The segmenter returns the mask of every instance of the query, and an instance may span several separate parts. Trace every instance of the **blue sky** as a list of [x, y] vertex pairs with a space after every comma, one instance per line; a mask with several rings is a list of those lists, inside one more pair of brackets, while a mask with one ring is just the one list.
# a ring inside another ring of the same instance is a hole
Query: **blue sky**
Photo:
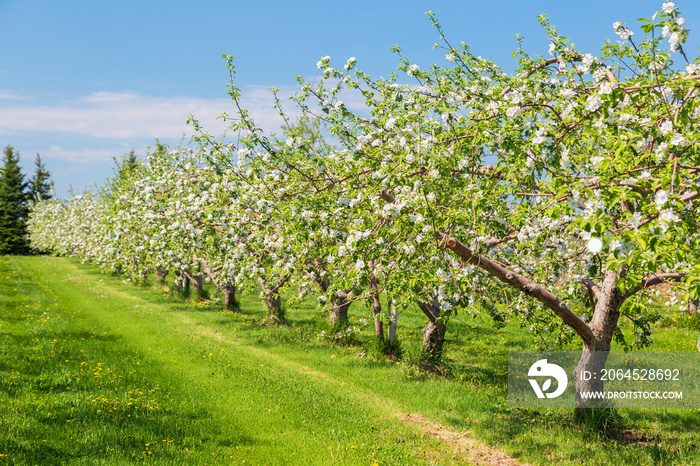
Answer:
[[[253, 113], [257, 122], [272, 130], [278, 125], [266, 89], [275, 85], [287, 96], [295, 91], [295, 75], [313, 78], [319, 58], [328, 54], [339, 68], [351, 55], [357, 58], [359, 67], [374, 76], [387, 76], [397, 65], [397, 57], [390, 52], [392, 44], [401, 44], [404, 55], [424, 69], [434, 62], [444, 62], [444, 52], [432, 49], [439, 36], [424, 14], [428, 9], [436, 13], [451, 42], [469, 44], [473, 52], [498, 62], [507, 72], [515, 67], [511, 54], [517, 45], [514, 36], [521, 33], [528, 53], [547, 55], [548, 42], [535, 17], [544, 12], [561, 33], [572, 39], [579, 48], [596, 56], [605, 39], [617, 40], [611, 23], [624, 20], [641, 37], [635, 22], [638, 17], [649, 17], [661, 9], [662, 1], [635, 0], [541, 1], [534, 0], [444, 1], [263, 1], [164, 1], [0, 0], [0, 145], [10, 144], [20, 151], [28, 174], [37, 151], [52, 174], [58, 196], [66, 197], [71, 186], [76, 193], [102, 183], [111, 174], [112, 158], [134, 149], [141, 156], [156, 138], [174, 145], [191, 132], [185, 121], [193, 113], [216, 134], [224, 130], [214, 119], [221, 111], [232, 111], [226, 92], [228, 74], [221, 54], [230, 53], [235, 57], [238, 84], [244, 91], [244, 103]], [[676, 2], [692, 33], [687, 48], [694, 58], [700, 38], [693, 33], [700, 21], [700, 1], [688, 0]]]

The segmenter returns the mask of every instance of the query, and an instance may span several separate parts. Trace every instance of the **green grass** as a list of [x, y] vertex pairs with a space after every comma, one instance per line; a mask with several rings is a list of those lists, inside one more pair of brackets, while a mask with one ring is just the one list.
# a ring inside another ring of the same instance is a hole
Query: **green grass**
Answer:
[[[315, 338], [326, 320], [311, 300], [288, 308], [289, 327], [261, 326], [265, 312], [255, 296], [240, 296], [242, 314], [222, 312], [220, 305], [209, 302], [191, 304], [155, 288], [123, 285], [118, 278], [101, 275], [71, 259], [42, 257], [2, 257], [0, 265], [0, 464], [344, 464], [468, 464], [469, 456], [435, 435], [436, 422], [532, 464], [700, 464], [700, 418], [698, 410], [625, 410], [620, 413], [627, 433], [611, 439], [576, 423], [572, 412], [515, 410], [507, 408], [507, 351], [533, 349], [534, 338], [514, 323], [496, 331], [487, 320], [471, 319], [450, 322], [446, 355], [451, 377], [439, 379], [397, 359], [377, 357], [357, 357], [365, 347], [332, 347]], [[690, 330], [665, 326], [655, 332], [656, 350], [694, 350], [697, 334]], [[405, 354], [416, 353], [423, 321], [421, 314], [407, 312], [400, 317], [399, 334]], [[351, 323], [368, 316], [358, 307], [351, 309]], [[370, 325], [359, 338], [361, 344], [370, 345]], [[416, 414], [433, 422], [415, 422]]]

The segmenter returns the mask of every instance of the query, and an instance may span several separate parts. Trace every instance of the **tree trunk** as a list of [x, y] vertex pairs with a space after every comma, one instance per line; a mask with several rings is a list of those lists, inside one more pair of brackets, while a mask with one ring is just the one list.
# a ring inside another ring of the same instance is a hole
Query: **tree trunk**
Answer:
[[194, 289], [197, 296], [197, 300], [201, 301], [201, 300], [205, 299], [205, 294], [203, 286], [203, 276], [199, 275], [192, 275], [189, 271], [185, 271], [185, 275], [188, 279], [188, 283], [191, 283]]
[[375, 336], [377, 340], [384, 341], [384, 334], [383, 323], [380, 317], [381, 315], [381, 305], [378, 291], [373, 294], [373, 303], [372, 303], [374, 319], [375, 332]]
[[429, 320], [422, 332], [423, 336], [423, 343], [422, 348], [423, 352], [432, 357], [436, 358], [440, 358], [445, 340], [446, 326], [443, 324], [435, 323]]
[[165, 279], [169, 272], [169, 269], [166, 269], [156, 268], [156, 284], [160, 285], [164, 285]]
[[445, 340], [446, 326], [442, 323], [438, 323], [440, 312], [439, 305], [419, 302], [419, 306], [429, 320], [423, 330], [423, 342], [422, 349], [424, 353], [432, 358], [440, 359]]
[[266, 303], [268, 307], [268, 316], [274, 320], [281, 322], [284, 318], [282, 308], [281, 296], [276, 292], [271, 291], [266, 294]]
[[236, 287], [232, 284], [222, 286], [221, 290], [224, 296], [224, 308], [227, 310], [236, 312], [240, 311], [239, 304], [236, 299]]
[[184, 271], [180, 270], [176, 271], [175, 288], [178, 293], [184, 297], [188, 297], [190, 293], [190, 281], [188, 275]]
[[[351, 303], [352, 292], [347, 290], [341, 290], [336, 292], [336, 296], [331, 299], [332, 308], [328, 317], [329, 323], [334, 327], [347, 320], [348, 309]], [[322, 273], [325, 269], [324, 265], [319, 261], [317, 259], [314, 264], [314, 273], [312, 277], [315, 281], [323, 293], [327, 293], [330, 284], [327, 278], [322, 277]]]
[[[383, 323], [381, 319], [381, 312], [382, 312], [379, 289], [377, 280], [373, 272], [369, 276], [369, 284], [372, 290], [372, 307], [374, 320], [375, 334], [375, 338], [379, 341], [384, 341], [384, 332]], [[373, 270], [375, 264], [374, 261], [370, 261], [370, 266]]]
[[603, 407], [605, 400], [592, 398], [583, 397], [583, 393], [603, 392], [604, 384], [601, 378], [602, 371], [605, 367], [610, 345], [608, 344], [608, 350], [597, 349], [596, 345], [602, 342], [596, 342], [592, 346], [586, 343], [583, 344], [583, 349], [581, 357], [574, 370], [575, 403], [576, 409], [587, 409]]
[[347, 320], [348, 310], [351, 303], [351, 299], [353, 295], [352, 291], [342, 290], [336, 291], [336, 296], [332, 303], [332, 308], [329, 314], [329, 323], [334, 326], [338, 325]]
[[285, 311], [282, 306], [282, 299], [280, 294], [280, 290], [292, 275], [289, 275], [284, 277], [276, 284], [270, 288], [263, 288], [268, 309], [268, 314], [264, 323], [274, 325], [287, 325], [288, 323], [286, 319]]
[[700, 307], [700, 300], [689, 300], [688, 305], [688, 309], [691, 314], [697, 314]]
[[[618, 276], [618, 271], [608, 271], [603, 281], [602, 288], [596, 291], [597, 300], [593, 316], [590, 325], [592, 336], [584, 340], [582, 354], [580, 359], [574, 370], [574, 385], [576, 393], [576, 408], [583, 409], [605, 407], [605, 400], [594, 398], [584, 398], [582, 392], [602, 392], [604, 387], [601, 378], [602, 369], [604, 369], [611, 347], [611, 342], [620, 314], [619, 310], [624, 298], [619, 288], [614, 284]], [[576, 415], [583, 415], [582, 411]]]
[[391, 309], [391, 299], [388, 299], [387, 307], [389, 308], [390, 314], [391, 322], [388, 329], [388, 340], [390, 345], [394, 345], [396, 341], [397, 326], [398, 318], [398, 313], [395, 309]]

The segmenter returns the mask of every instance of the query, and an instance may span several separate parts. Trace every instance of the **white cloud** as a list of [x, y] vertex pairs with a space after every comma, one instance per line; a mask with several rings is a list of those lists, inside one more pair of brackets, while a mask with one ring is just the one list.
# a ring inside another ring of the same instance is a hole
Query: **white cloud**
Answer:
[[[192, 97], [158, 97], [129, 92], [94, 92], [88, 95], [59, 99], [51, 95], [31, 95], [0, 89], [0, 137], [28, 153], [39, 152], [43, 157], [53, 160], [54, 164], [64, 162], [72, 164], [112, 164], [113, 157], [127, 152], [133, 147], [139, 155], [157, 140], [176, 145], [184, 137], [185, 142], [195, 131], [186, 123], [189, 116], [194, 114], [205, 131], [219, 139], [224, 135], [228, 124], [217, 118], [224, 111], [232, 118], [238, 112], [230, 98], [208, 99]], [[248, 86], [242, 91], [241, 106], [249, 111], [255, 122], [267, 132], [279, 132], [283, 121], [273, 103], [273, 95], [264, 86]], [[288, 98], [299, 90], [295, 85], [279, 88], [278, 95], [291, 122], [302, 114]], [[342, 98], [348, 107], [364, 111], [364, 100], [357, 91], [344, 91]]]
[[0, 101], [4, 100], [9, 101], [22, 101], [31, 100], [31, 97], [9, 90], [4, 90], [0, 89]]
[[56, 145], [52, 145], [47, 149], [40, 151], [42, 159], [57, 159], [74, 163], [96, 163], [111, 162], [114, 157], [129, 151], [131, 147], [124, 146], [99, 149], [89, 149], [85, 148], [75, 149], [69, 149]]
[[[129, 92], [98, 92], [71, 98], [24, 93], [0, 88], [0, 140], [12, 145], [25, 156], [27, 171], [32, 171], [33, 154], [39, 153], [54, 177], [59, 197], [71, 196], [67, 186], [71, 185], [79, 191], [84, 188], [103, 184], [105, 178], [110, 176], [114, 157], [134, 149], [138, 155], [143, 155], [149, 145], [154, 146], [155, 138], [172, 145], [179, 143], [184, 133], [188, 139], [194, 130], [186, 123], [189, 115], [194, 114], [206, 131], [219, 139], [224, 135], [227, 124], [217, 118], [223, 111], [234, 117], [237, 109], [229, 98], [207, 99], [192, 97], [158, 97]], [[273, 107], [273, 95], [263, 86], [247, 86], [242, 91], [241, 106], [249, 111], [255, 122], [267, 132], [279, 132], [283, 122], [278, 110]], [[289, 98], [299, 90], [295, 85], [279, 88], [278, 95], [291, 121], [302, 115]], [[362, 96], [356, 92], [343, 92], [342, 98], [347, 107], [366, 112]], [[237, 135], [229, 134], [232, 139]]]
[[[171, 139], [193, 134], [193, 128], [186, 123], [189, 116], [193, 114], [210, 134], [222, 135], [226, 127], [225, 123], [216, 119], [223, 111], [233, 115], [236, 111], [230, 99], [206, 99], [191, 97], [157, 97], [128, 92], [94, 92], [89, 95], [50, 103], [43, 103], [38, 99], [32, 99], [10, 92], [0, 91], [0, 133], [8, 135], [39, 133], [69, 133], [100, 138], [127, 139], [132, 138]], [[272, 107], [272, 95], [260, 87], [253, 87], [244, 92], [242, 105], [249, 110], [256, 122], [268, 131], [277, 129], [282, 121], [277, 110]], [[286, 99], [294, 91], [290, 89], [283, 92], [282, 97]]]

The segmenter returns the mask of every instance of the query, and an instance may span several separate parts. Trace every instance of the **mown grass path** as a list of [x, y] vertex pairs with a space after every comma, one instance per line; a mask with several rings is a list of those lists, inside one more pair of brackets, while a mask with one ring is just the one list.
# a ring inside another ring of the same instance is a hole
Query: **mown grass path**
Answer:
[[215, 312], [181, 311], [169, 300], [149, 290], [128, 289], [114, 280], [91, 273], [67, 259], [40, 257], [17, 258], [0, 258], [0, 403], [0, 464], [120, 464], [138, 462], [153, 464], [431, 464], [469, 464], [469, 460], [508, 461], [507, 457], [466, 438], [416, 414], [410, 415], [393, 397], [383, 395], [381, 382], [374, 391], [366, 380], [354, 384], [353, 375], [323, 368], [333, 365], [333, 349], [304, 355], [304, 347], [286, 351], [268, 347], [261, 338], [248, 336], [245, 323], [227, 328], [225, 315]]
[[[574, 421], [572, 411], [511, 409], [506, 405], [507, 351], [532, 349], [534, 337], [515, 323], [497, 330], [486, 320], [464, 318], [451, 323], [448, 346], [452, 377], [434, 378], [407, 364], [384, 358], [357, 357], [363, 347], [333, 347], [315, 338], [324, 319], [312, 303], [298, 303], [289, 309], [290, 327], [261, 327], [264, 311], [255, 297], [241, 296], [243, 314], [224, 313], [216, 303], [200, 305], [182, 301], [162, 290], [121, 284], [120, 279], [103, 275], [71, 259], [46, 257], [0, 257], [0, 464], [53, 465], [202, 464], [356, 464], [360, 465], [475, 464], [528, 464], [649, 465], [700, 465], [700, 409], [628, 410], [621, 413], [624, 424], [619, 436], [608, 437], [589, 431]], [[689, 329], [667, 325], [657, 330], [658, 349], [668, 351], [694, 349], [698, 335]], [[418, 313], [401, 316], [399, 333], [408, 353], [424, 322]], [[352, 310], [351, 320], [363, 315], [360, 306]]]

